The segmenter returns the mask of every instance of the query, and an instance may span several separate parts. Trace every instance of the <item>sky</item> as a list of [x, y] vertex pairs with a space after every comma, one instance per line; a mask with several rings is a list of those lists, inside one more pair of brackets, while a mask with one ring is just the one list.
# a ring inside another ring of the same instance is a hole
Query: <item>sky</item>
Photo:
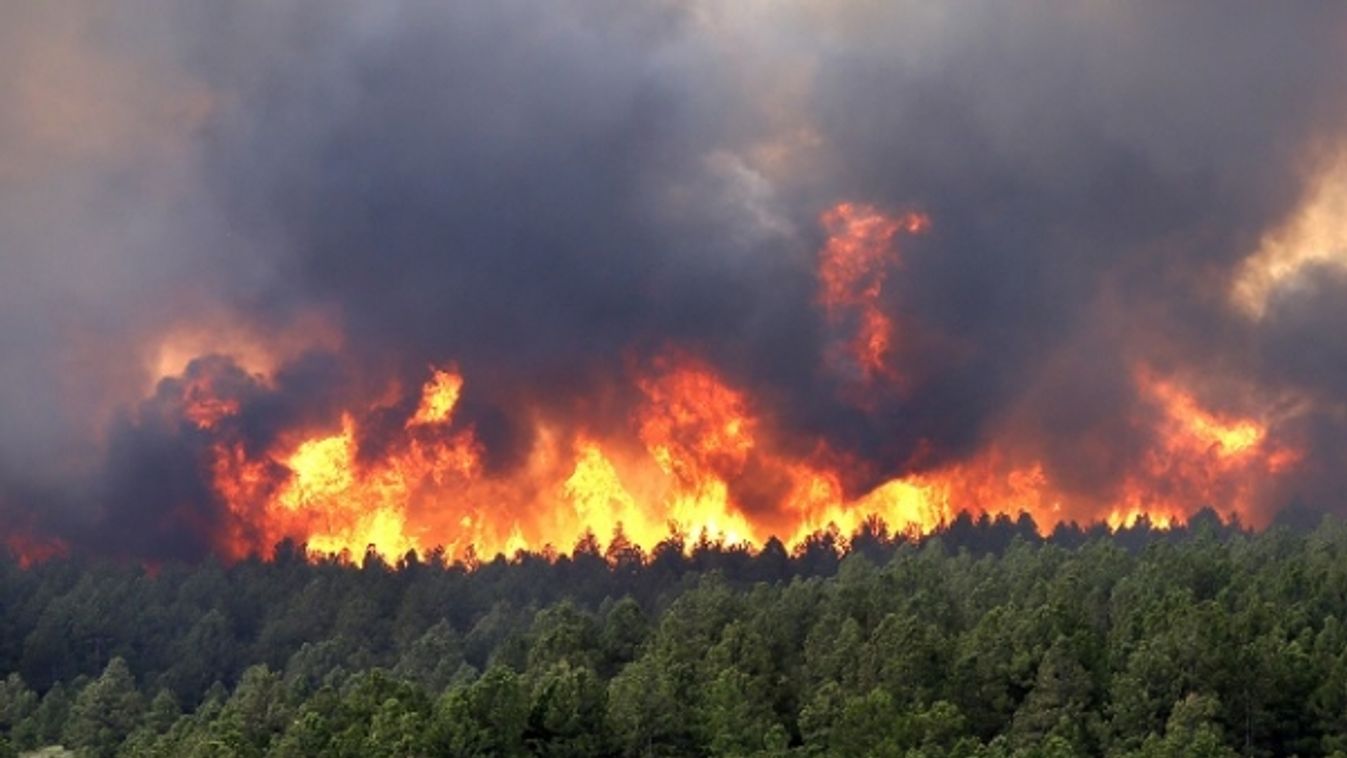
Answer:
[[[0, 26], [0, 532], [49, 535], [82, 550], [155, 557], [204, 555], [229, 517], [209, 479], [211, 438], [182, 421], [183, 388], [202, 375], [239, 403], [234, 431], [254, 451], [280, 444], [286, 428], [338, 425], [341, 412], [395, 387], [418, 388], [431, 366], [453, 366], [467, 381], [458, 416], [474, 429], [487, 477], [509, 478], [535, 450], [540, 418], [607, 436], [629, 429], [644, 377], [678, 354], [746, 393], [783, 456], [826, 449], [841, 461], [848, 493], [992, 454], [1037, 465], [1079, 518], [1110, 502], [1164, 451], [1155, 386], [1178, 387], [1214, 419], [1252, 419], [1267, 450], [1287, 450], [1294, 467], [1269, 464], [1241, 516], [1256, 523], [1290, 502], [1347, 511], [1347, 123], [1347, 5], [1261, 3], [630, 1], [447, 3], [290, 0], [245, 4], [77, 1], [4, 5]], [[860, 310], [838, 317], [820, 305], [820, 253], [836, 235], [826, 215], [842, 203], [887, 217], [921, 216], [930, 227], [901, 236], [871, 303], [895, 328], [885, 382], [836, 357]], [[387, 437], [373, 420], [363, 426], [362, 455], [376, 455]], [[740, 508], [757, 508], [745, 483]]]

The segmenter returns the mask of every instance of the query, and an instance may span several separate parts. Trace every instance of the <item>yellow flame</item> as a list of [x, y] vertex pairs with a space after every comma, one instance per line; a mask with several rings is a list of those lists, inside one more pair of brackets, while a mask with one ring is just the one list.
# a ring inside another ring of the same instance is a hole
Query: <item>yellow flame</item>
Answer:
[[416, 412], [407, 423], [408, 427], [433, 424], [448, 424], [452, 419], [453, 412], [458, 402], [463, 386], [463, 378], [455, 372], [432, 368], [432, 375], [423, 388], [421, 402]]
[[[708, 366], [682, 355], [663, 362], [636, 385], [645, 397], [633, 421], [637, 439], [572, 437], [568, 449], [554, 429], [540, 421], [528, 460], [504, 477], [484, 474], [472, 428], [446, 428], [464, 384], [459, 374], [437, 370], [424, 386], [417, 415], [436, 427], [411, 429], [374, 455], [361, 450], [356, 417], [344, 413], [339, 432], [291, 441], [263, 458], [250, 457], [240, 443], [221, 444], [215, 464], [218, 490], [232, 509], [255, 528], [238, 532], [232, 554], [241, 555], [286, 535], [307, 542], [314, 551], [362, 554], [368, 545], [388, 557], [441, 544], [454, 556], [487, 556], [552, 545], [566, 550], [589, 532], [603, 545], [620, 529], [629, 541], [649, 549], [673, 530], [689, 544], [703, 536], [733, 544], [759, 545], [774, 533], [794, 547], [822, 529], [854, 534], [873, 516], [902, 531], [928, 533], [963, 511], [1015, 517], [1027, 511], [1044, 532], [1072, 515], [1068, 500], [1040, 463], [1012, 446], [992, 444], [974, 456], [935, 468], [892, 478], [863, 493], [845, 493], [842, 476], [848, 464], [823, 448], [812, 458], [793, 457], [774, 444], [770, 419], [759, 416], [746, 394], [722, 381]], [[1249, 482], [1292, 469], [1300, 459], [1295, 450], [1270, 445], [1266, 428], [1255, 418], [1232, 417], [1207, 410], [1187, 388], [1138, 370], [1137, 387], [1160, 408], [1153, 444], [1107, 502], [1075, 503], [1085, 521], [1102, 514], [1114, 529], [1134, 524], [1143, 514], [1160, 527], [1209, 502], [1224, 503], [1245, 516], [1254, 493]], [[746, 491], [765, 491], [771, 491], [772, 507], [745, 508]]]
[[1265, 434], [1265, 428], [1251, 419], [1223, 419], [1199, 406], [1193, 395], [1180, 389], [1172, 383], [1142, 378], [1142, 385], [1162, 404], [1167, 415], [1181, 433], [1188, 435], [1201, 447], [1208, 449], [1222, 457], [1236, 456], [1252, 450], [1260, 444]]

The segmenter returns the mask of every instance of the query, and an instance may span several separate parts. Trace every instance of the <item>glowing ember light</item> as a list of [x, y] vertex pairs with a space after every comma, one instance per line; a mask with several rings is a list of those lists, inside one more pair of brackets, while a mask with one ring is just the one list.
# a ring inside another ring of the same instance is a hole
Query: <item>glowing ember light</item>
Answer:
[[1220, 457], [1229, 457], [1249, 452], [1258, 446], [1265, 434], [1265, 429], [1250, 419], [1224, 420], [1202, 409], [1192, 395], [1169, 383], [1143, 377], [1139, 381], [1145, 391], [1162, 404], [1166, 413], [1172, 424], [1170, 446], [1191, 445], [1207, 450]]
[[[287, 453], [276, 451], [263, 460], [249, 460], [239, 445], [217, 447], [215, 464], [216, 488], [234, 513], [244, 520], [263, 522], [264, 528], [251, 530], [270, 542], [287, 536], [305, 541], [314, 551], [361, 553], [370, 547], [389, 556], [426, 548], [408, 523], [409, 507], [419, 492], [472, 479], [478, 468], [475, 440], [467, 433], [408, 440], [381, 460], [361, 463], [358, 454], [356, 418], [346, 413], [339, 434], [303, 439]], [[425, 387], [421, 404], [430, 424], [446, 425], [463, 380], [456, 375], [437, 371]], [[238, 554], [271, 548], [269, 543], [228, 546], [227, 552]]]
[[746, 397], [726, 386], [707, 368], [688, 363], [674, 366], [657, 379], [647, 379], [639, 384], [648, 401], [640, 415], [639, 436], [660, 468], [673, 479], [672, 493], [667, 504], [668, 517], [686, 534], [720, 537], [731, 543], [755, 539], [756, 531], [730, 501], [727, 479], [739, 475], [754, 447], [755, 420], [748, 415]]
[[200, 429], [210, 429], [223, 419], [237, 414], [241, 408], [236, 398], [219, 398], [206, 375], [191, 378], [186, 381], [183, 393], [183, 417], [190, 421]]
[[649, 518], [624, 486], [614, 464], [605, 457], [597, 443], [587, 440], [577, 442], [575, 467], [563, 485], [563, 494], [572, 505], [577, 521], [597, 535], [611, 536], [620, 529], [628, 538], [636, 540], [638, 544], [652, 545], [666, 533], [666, 526]]
[[1111, 529], [1115, 531], [1134, 527], [1144, 521], [1156, 528], [1163, 529], [1171, 528], [1178, 520], [1174, 515], [1166, 513], [1151, 513], [1135, 507], [1131, 507], [1124, 510], [1116, 508], [1111, 510], [1104, 519], [1104, 523]]
[[1144, 369], [1136, 373], [1137, 387], [1162, 411], [1162, 419], [1154, 431], [1156, 442], [1144, 455], [1141, 466], [1128, 473], [1121, 492], [1106, 521], [1112, 525], [1128, 525], [1144, 514], [1154, 525], [1166, 526], [1202, 506], [1211, 505], [1247, 517], [1254, 512], [1260, 488], [1267, 485], [1269, 473], [1281, 474], [1294, 469], [1301, 457], [1298, 451], [1270, 441], [1267, 426], [1257, 419], [1227, 417], [1202, 408], [1194, 395], [1170, 381], [1159, 379]]
[[342, 433], [331, 437], [308, 440], [301, 444], [286, 461], [286, 466], [292, 473], [292, 477], [277, 500], [291, 510], [297, 510], [317, 500], [340, 494], [350, 488], [354, 482], [353, 466], [354, 462], [354, 423], [349, 414], [342, 419]]
[[655, 380], [642, 381], [640, 386], [649, 401], [640, 419], [640, 437], [664, 470], [686, 482], [694, 482], [706, 469], [730, 473], [742, 466], [754, 444], [753, 434], [754, 420], [747, 415], [745, 397], [723, 385], [708, 369], [684, 365]]
[[[1267, 428], [1254, 419], [1229, 417], [1207, 410], [1184, 387], [1141, 370], [1135, 374], [1139, 390], [1159, 411], [1153, 443], [1108, 502], [1080, 503], [1057, 488], [1040, 461], [1015, 459], [994, 443], [972, 457], [919, 472], [899, 475], [855, 496], [843, 491], [842, 459], [824, 450], [809, 459], [794, 458], [779, 447], [751, 397], [723, 381], [708, 365], [681, 353], [663, 357], [636, 384], [643, 399], [632, 419], [635, 440], [575, 435], [568, 449], [557, 445], [557, 432], [540, 424], [527, 463], [503, 478], [484, 474], [473, 428], [453, 428], [452, 411], [465, 387], [460, 374], [436, 369], [422, 388], [414, 423], [405, 424], [403, 438], [385, 441], [378, 456], [361, 455], [358, 416], [344, 413], [338, 433], [290, 437], [264, 456], [250, 456], [239, 442], [218, 443], [213, 467], [217, 491], [240, 521], [221, 550], [234, 557], [268, 549], [283, 536], [306, 542], [312, 550], [362, 555], [368, 547], [389, 556], [441, 545], [454, 556], [482, 556], [576, 544], [590, 534], [602, 544], [612, 536], [647, 549], [673, 532], [689, 543], [699, 538], [757, 545], [775, 533], [794, 546], [823, 530], [852, 534], [875, 517], [899, 530], [923, 534], [952, 521], [960, 511], [1014, 517], [1027, 512], [1044, 533], [1071, 514], [1102, 519], [1117, 529], [1142, 520], [1163, 528], [1209, 503], [1225, 503], [1235, 512], [1250, 513], [1258, 479], [1295, 468], [1301, 457], [1293, 448], [1271, 444]], [[744, 492], [758, 491], [760, 482], [775, 482], [775, 500], [748, 509]]]
[[899, 233], [920, 234], [929, 229], [930, 219], [923, 214], [909, 213], [898, 216], [886, 215], [872, 206], [841, 203], [823, 214], [822, 222], [830, 237], [819, 255], [820, 301], [830, 322], [839, 326], [854, 318], [854, 334], [847, 343], [845, 352], [867, 380], [895, 375], [888, 361], [893, 348], [894, 330], [892, 319], [885, 313], [881, 299], [884, 284], [890, 270], [900, 262], [896, 241]]
[[[433, 366], [415, 398], [404, 395], [405, 382], [385, 381], [326, 425], [311, 419], [257, 442], [228, 420], [243, 412], [236, 386], [267, 387], [269, 379], [219, 355], [156, 387], [156, 398], [177, 391], [167, 406], [210, 442], [209, 472], [227, 517], [212, 538], [217, 551], [229, 558], [268, 552], [283, 538], [306, 543], [311, 550], [362, 556], [368, 548], [388, 556], [440, 547], [455, 558], [569, 547], [588, 539], [650, 548], [671, 535], [690, 545], [700, 538], [759, 546], [774, 534], [794, 547], [821, 531], [855, 532], [878, 518], [894, 529], [927, 534], [964, 512], [1013, 517], [1026, 512], [1045, 533], [1064, 520], [1103, 520], [1118, 529], [1140, 521], [1167, 526], [1209, 504], [1246, 517], [1257, 513], [1268, 482], [1296, 469], [1304, 455], [1278, 435], [1270, 419], [1210, 410], [1187, 384], [1140, 369], [1133, 376], [1143, 408], [1134, 445], [1112, 479], [1080, 492], [1054, 480], [1053, 469], [1009, 428], [954, 460], [923, 456], [926, 466], [895, 470], [865, 491], [848, 491], [846, 484], [877, 463], [851, 460], [824, 438], [783, 437], [780, 417], [745, 387], [736, 386], [696, 355], [671, 348], [628, 378], [633, 403], [623, 420], [549, 417], [526, 403], [514, 417], [531, 426], [528, 449], [518, 450], [507, 467], [489, 467], [476, 428], [455, 415], [469, 386], [455, 366]], [[894, 369], [895, 327], [882, 302], [887, 275], [900, 261], [896, 242], [902, 234], [923, 234], [931, 222], [923, 214], [885, 214], [869, 206], [841, 203], [822, 218], [829, 236], [818, 257], [819, 301], [832, 327], [845, 334], [842, 368], [864, 379], [901, 379]], [[252, 347], [263, 358], [292, 349]], [[416, 409], [400, 423], [387, 423], [410, 406]]]
[[57, 538], [43, 538], [35, 536], [28, 532], [12, 531], [3, 536], [3, 545], [23, 569], [60, 556], [68, 555], [69, 547], [64, 541]]
[[416, 412], [407, 422], [407, 427], [430, 424], [446, 424], [450, 422], [462, 390], [463, 382], [461, 375], [451, 371], [433, 369], [431, 378], [424, 386], [421, 402]]
[[408, 495], [406, 483], [391, 472], [382, 476], [360, 478], [357, 471], [354, 421], [349, 415], [343, 417], [341, 435], [305, 441], [285, 462], [292, 475], [276, 496], [275, 503], [289, 512], [321, 515], [310, 524], [314, 531], [306, 536], [310, 548], [322, 552], [358, 551], [370, 546], [387, 554], [400, 554], [420, 546], [407, 533], [403, 509]]

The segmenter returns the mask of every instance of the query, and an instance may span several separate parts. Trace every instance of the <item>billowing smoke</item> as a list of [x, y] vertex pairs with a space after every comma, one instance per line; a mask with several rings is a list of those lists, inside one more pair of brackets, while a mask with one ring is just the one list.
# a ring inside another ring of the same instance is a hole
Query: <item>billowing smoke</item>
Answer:
[[[539, 546], [559, 508], [601, 533], [609, 510], [658, 530], [718, 497], [722, 512], [700, 524], [751, 539], [825, 524], [833, 499], [855, 510], [939, 489], [944, 506], [1031, 511], [1039, 520], [1180, 516], [1208, 505], [1257, 524], [1293, 500], [1327, 510], [1344, 508], [1347, 251], [1347, 9], [1328, 4], [1288, 8], [1256, 3], [1051, 4], [742, 2], [370, 3], [291, 0], [239, 6], [141, 1], [11, 5], [0, 12], [0, 533], [13, 545], [57, 541], [77, 550], [155, 559], [257, 549], [276, 537], [320, 537], [295, 515], [314, 497], [294, 467], [348, 454], [370, 479], [323, 483], [382, 505], [400, 497], [399, 521], [366, 524], [359, 537], [402, 530], [399, 548], [459, 542]], [[441, 426], [411, 423], [433, 370], [463, 378]], [[829, 254], [849, 289], [830, 295], [820, 268]], [[491, 509], [507, 515], [482, 537]]]

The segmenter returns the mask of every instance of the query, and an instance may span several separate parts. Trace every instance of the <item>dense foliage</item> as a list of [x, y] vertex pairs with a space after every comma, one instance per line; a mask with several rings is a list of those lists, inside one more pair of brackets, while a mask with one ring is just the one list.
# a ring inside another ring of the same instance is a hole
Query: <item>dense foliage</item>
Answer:
[[0, 756], [55, 743], [97, 756], [684, 755], [1218, 756], [1343, 754], [1347, 747], [1347, 526], [1331, 519], [1311, 530], [1277, 527], [1255, 535], [1206, 514], [1185, 528], [1161, 533], [1143, 525], [1119, 534], [1062, 527], [1044, 541], [1028, 521], [961, 519], [933, 538], [891, 537], [877, 524], [846, 542], [824, 533], [791, 555], [775, 541], [758, 553], [703, 543], [688, 548], [670, 539], [648, 555], [621, 543], [604, 554], [587, 542], [571, 556], [517, 556], [472, 566], [426, 558], [307, 561], [295, 546], [281, 545], [274, 560], [154, 567], [61, 558], [26, 569], [1, 558], [0, 562]]

